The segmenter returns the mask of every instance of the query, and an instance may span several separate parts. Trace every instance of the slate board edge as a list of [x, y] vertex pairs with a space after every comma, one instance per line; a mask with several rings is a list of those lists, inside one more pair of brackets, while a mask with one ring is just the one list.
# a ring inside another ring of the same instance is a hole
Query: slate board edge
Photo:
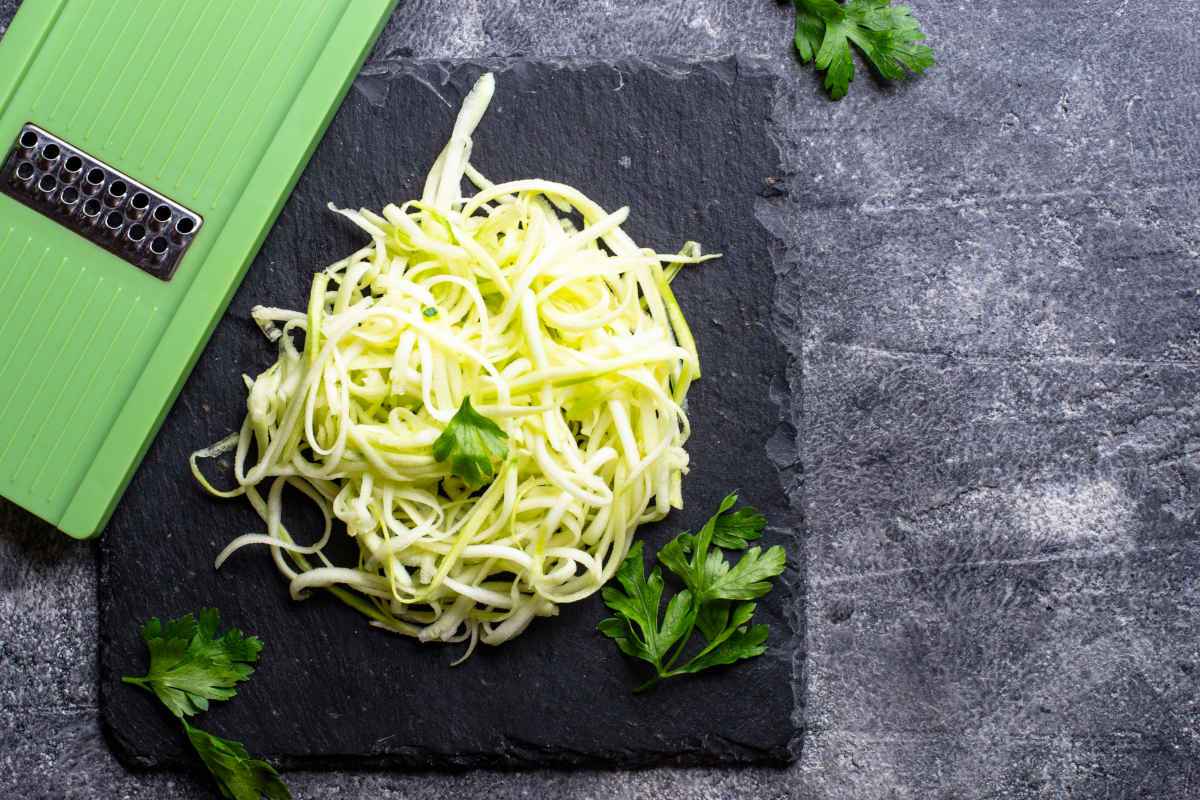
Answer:
[[776, 174], [755, 205], [754, 216], [772, 238], [769, 251], [775, 277], [771, 326], [774, 337], [784, 350], [780, 384], [775, 387], [771, 398], [779, 413], [775, 432], [766, 445], [769, 459], [774, 464], [787, 505], [787, 518], [773, 523], [775, 527], [791, 531], [795, 538], [791, 552], [797, 558], [790, 560], [782, 578], [791, 593], [788, 621], [792, 631], [793, 740], [787, 746], [789, 763], [799, 760], [802, 751], [806, 714], [807, 680], [806, 667], [806, 620], [807, 558], [804, 513], [804, 477], [800, 442], [803, 416], [803, 340], [787, 333], [793, 328], [788, 318], [802, 314], [800, 306], [790, 307], [781, 285], [783, 276], [789, 268], [787, 253], [792, 244], [787, 239], [790, 188], [797, 178], [797, 170], [782, 159], [786, 127], [779, 117], [789, 105], [790, 95], [776, 65], [764, 59], [739, 57], [732, 59], [739, 74], [774, 78], [772, 107], [767, 113], [767, 131], [776, 164]]
[[[770, 398], [778, 413], [774, 434], [767, 444], [768, 457], [776, 468], [790, 517], [770, 522], [773, 528], [792, 531], [796, 538], [793, 553], [799, 554], [799, 565], [791, 561], [783, 578], [791, 597], [787, 620], [792, 632], [788, 645], [793, 676], [793, 737], [783, 747], [753, 748], [740, 743], [716, 758], [698, 741], [695, 748], [658, 753], [615, 750], [592, 753], [534, 747], [508, 747], [503, 753], [449, 754], [418, 747], [377, 756], [343, 754], [291, 756], [277, 753], [266, 757], [281, 770], [375, 770], [398, 769], [420, 773], [454, 772], [475, 769], [517, 770], [535, 768], [562, 769], [572, 767], [635, 769], [663, 766], [786, 766], [799, 758], [803, 741], [805, 684], [804, 663], [804, 594], [805, 574], [799, 466], [794, 456], [800, 395], [800, 350], [781, 334], [787, 310], [777, 280], [773, 288], [772, 333], [785, 354]], [[354, 89], [362, 92], [361, 80], [412, 76], [436, 93], [465, 67], [502, 73], [528, 66], [548, 66], [565, 70], [609, 66], [620, 76], [620, 69], [648, 69], [670, 78], [686, 78], [693, 70], [705, 70], [728, 83], [744, 76], [774, 82], [772, 109], [763, 109], [777, 174], [755, 205], [754, 215], [774, 240], [769, 252], [776, 277], [784, 271], [786, 244], [780, 236], [781, 226], [775, 222], [780, 210], [775, 201], [785, 197], [793, 172], [784, 164], [779, 151], [783, 128], [773, 114], [785, 97], [779, 76], [767, 60], [746, 55], [714, 60], [694, 61], [666, 58], [624, 58], [609, 60], [567, 58], [397, 59], [371, 65], [355, 80]], [[140, 756], [111, 723], [107, 710], [123, 698], [109, 696], [105, 687], [121, 685], [100, 658], [99, 699], [101, 729], [106, 743], [122, 766], [139, 771], [193, 770], [195, 764]], [[104, 593], [109, 574], [104, 547], [98, 547], [97, 597]], [[98, 602], [99, 647], [105, 648], [104, 602]]]

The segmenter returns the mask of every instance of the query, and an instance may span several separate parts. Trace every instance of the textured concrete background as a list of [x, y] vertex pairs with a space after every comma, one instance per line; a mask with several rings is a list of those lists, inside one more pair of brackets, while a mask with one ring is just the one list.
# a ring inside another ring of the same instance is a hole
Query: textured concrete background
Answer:
[[[803, 404], [797, 409], [808, 538], [808, 731], [801, 761], [789, 770], [470, 774], [450, 776], [288, 774], [298, 797], [393, 798], [475, 797], [1176, 798], [1200, 797], [1200, 461], [1200, 132], [1200, 66], [1193, 49], [1197, 0], [914, 0], [942, 63], [925, 80], [892, 89], [861, 79], [841, 104], [823, 100], [813, 75], [790, 61], [788, 10], [768, 0], [417, 0], [401, 4], [373, 59], [496, 55], [709, 58], [735, 53], [768, 58], [793, 87], [776, 107], [785, 157], [798, 176], [789, 196], [763, 212], [787, 242], [785, 282], [803, 361]], [[10, 506], [0, 506], [0, 796], [142, 798], [209, 796], [190, 775], [127, 775], [110, 756], [96, 726], [94, 550], [63, 540]], [[12, 15], [14, 0], [0, 0], [0, 21]]]

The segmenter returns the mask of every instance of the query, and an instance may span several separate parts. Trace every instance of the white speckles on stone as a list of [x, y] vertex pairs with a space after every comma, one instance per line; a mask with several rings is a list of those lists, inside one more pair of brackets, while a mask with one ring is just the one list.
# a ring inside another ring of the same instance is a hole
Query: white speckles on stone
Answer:
[[618, 159], [618, 163], [622, 168], [627, 169], [631, 168], [632, 162], [631, 157], [627, 155], [623, 155]]
[[1014, 524], [1013, 533], [1041, 543], [1093, 548], [1130, 547], [1132, 527], [1136, 524], [1135, 504], [1114, 478], [1085, 478], [1048, 481], [1017, 493], [1012, 518]]

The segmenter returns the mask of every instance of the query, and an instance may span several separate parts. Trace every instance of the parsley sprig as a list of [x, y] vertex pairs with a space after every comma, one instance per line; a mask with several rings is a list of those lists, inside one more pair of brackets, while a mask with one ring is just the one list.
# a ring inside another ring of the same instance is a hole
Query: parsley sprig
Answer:
[[[751, 506], [733, 510], [739, 496], [731, 492], [698, 534], [681, 533], [659, 550], [658, 561], [681, 580], [684, 587], [668, 601], [665, 612], [660, 613], [665, 584], [661, 568], [656, 565], [646, 577], [643, 542], [636, 541], [615, 575], [620, 587], [609, 585], [602, 590], [603, 600], [615, 615], [600, 622], [598, 631], [612, 639], [624, 654], [651, 663], [656, 673], [634, 690], [641, 693], [664, 680], [751, 658], [765, 653], [768, 627], [762, 624], [749, 624], [756, 610], [755, 600], [770, 592], [773, 579], [782, 573], [787, 559], [782, 546], [750, 547], [751, 542], [761, 537], [766, 519]], [[680, 664], [696, 631], [704, 638], [704, 644]], [[735, 564], [730, 563], [721, 549], [746, 551]]]
[[932, 49], [920, 43], [926, 37], [908, 5], [891, 6], [891, 0], [847, 0], [843, 3], [833, 0], [793, 0], [796, 16], [794, 45], [803, 63], [813, 62], [818, 70], [825, 71], [824, 86], [835, 101], [844, 97], [856, 73], [851, 48], [852, 43], [882, 77], [893, 80], [905, 78], [910, 73], [921, 74], [935, 62]]
[[165, 622], [153, 617], [142, 628], [141, 635], [150, 653], [150, 664], [146, 676], [123, 676], [122, 681], [149, 690], [179, 719], [190, 742], [213, 777], [222, 796], [228, 800], [291, 800], [290, 792], [271, 765], [264, 761], [252, 758], [241, 743], [221, 738], [190, 725], [187, 718], [208, 709], [210, 700], [227, 700], [236, 695], [236, 686], [250, 677], [263, 645], [258, 638], [244, 635], [239, 629], [230, 629], [219, 635], [220, 617], [217, 609], [202, 609], [197, 618], [190, 614]]
[[169, 710], [178, 717], [190, 716], [207, 709], [209, 700], [228, 700], [236, 694], [236, 684], [249, 679], [263, 643], [254, 636], [246, 637], [238, 629], [230, 629], [218, 637], [219, 613], [216, 609], [202, 609], [198, 620], [189, 614], [164, 624], [154, 617], [144, 625], [141, 633], [150, 653], [150, 666], [147, 674], [141, 677], [125, 676], [122, 681], [151, 690]]
[[273, 800], [291, 800], [291, 793], [271, 765], [262, 760], [252, 758], [243, 744], [213, 735], [191, 725], [186, 720], [182, 720], [183, 727], [192, 745], [216, 781], [222, 796], [231, 800], [259, 800], [263, 796]]
[[442, 433], [433, 443], [433, 456], [440, 462], [449, 462], [452, 473], [460, 478], [473, 490], [493, 480], [495, 473], [494, 461], [503, 461], [508, 455], [507, 434], [492, 420], [478, 413], [471, 405], [469, 397], [465, 397], [460, 407]]

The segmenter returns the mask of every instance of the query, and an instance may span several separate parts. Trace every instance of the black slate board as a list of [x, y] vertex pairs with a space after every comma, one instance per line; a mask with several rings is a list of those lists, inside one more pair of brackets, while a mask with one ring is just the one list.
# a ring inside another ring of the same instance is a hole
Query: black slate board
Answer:
[[691, 237], [727, 254], [725, 261], [687, 270], [675, 285], [699, 343], [705, 377], [690, 392], [692, 472], [685, 481], [685, 509], [644, 534], [655, 548], [680, 529], [699, 526], [726, 491], [737, 486], [776, 523], [766, 538], [790, 549], [790, 582], [761, 603], [759, 617], [773, 629], [768, 655], [737, 667], [633, 697], [636, 669], [593, 630], [602, 613], [598, 597], [565, 608], [555, 620], [539, 620], [514, 645], [481, 649], [464, 666], [449, 667], [462, 648], [423, 645], [369, 628], [359, 616], [325, 595], [292, 603], [265, 550], [242, 552], [216, 573], [211, 559], [232, 536], [261, 527], [245, 501], [218, 501], [203, 494], [187, 474], [187, 454], [238, 427], [245, 404], [239, 374], [263, 369], [275, 356], [248, 317], [254, 303], [303, 308], [311, 272], [362, 245], [361, 235], [325, 210], [325, 203], [373, 207], [419, 195], [424, 172], [444, 142], [460, 100], [481, 69], [476, 65], [399, 64], [384, 74], [362, 77], [338, 114], [115, 514], [101, 545], [100, 660], [102, 718], [111, 744], [125, 764], [167, 767], [187, 762], [186, 742], [149, 695], [119, 683], [120, 674], [142, 670], [146, 657], [137, 630], [145, 618], [217, 605], [228, 622], [260, 636], [267, 644], [259, 671], [232, 702], [217, 705], [201, 719], [206, 728], [244, 740], [252, 751], [285, 766], [447, 768], [530, 765], [785, 762], [798, 753], [801, 659], [799, 529], [765, 445], [783, 426], [785, 354], [771, 327], [774, 287], [770, 234], [756, 220], [753, 208], [770, 187], [779, 159], [766, 122], [774, 93], [773, 80], [734, 63], [698, 66], [633, 63], [588, 66], [519, 62], [500, 66], [497, 97], [478, 134], [473, 161], [494, 180], [541, 176], [583, 187], [605, 207], [633, 206], [628, 229], [637, 241], [668, 251]]

